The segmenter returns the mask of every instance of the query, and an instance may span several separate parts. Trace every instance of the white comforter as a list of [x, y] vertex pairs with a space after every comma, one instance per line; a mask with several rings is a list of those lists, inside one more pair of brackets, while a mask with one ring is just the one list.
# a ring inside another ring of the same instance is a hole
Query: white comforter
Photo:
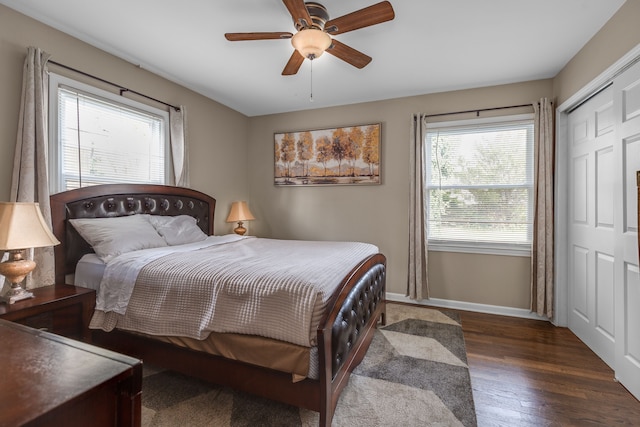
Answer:
[[110, 330], [115, 327], [154, 335], [170, 335], [204, 339], [212, 332], [228, 332], [263, 336], [306, 346], [315, 345], [315, 332], [330, 296], [346, 275], [363, 259], [378, 252], [378, 248], [372, 244], [349, 242], [317, 242], [265, 239], [230, 235], [209, 238], [200, 244], [145, 250], [115, 258], [108, 264], [98, 293], [97, 310], [90, 327]]
[[224, 236], [210, 236], [203, 241], [188, 244], [140, 250], [124, 254], [115, 258], [106, 265], [97, 295], [96, 304], [96, 309], [107, 312], [113, 312], [125, 315], [135, 283], [140, 272], [147, 264], [163, 256], [196, 250], [250, 238], [237, 235], [226, 235]]

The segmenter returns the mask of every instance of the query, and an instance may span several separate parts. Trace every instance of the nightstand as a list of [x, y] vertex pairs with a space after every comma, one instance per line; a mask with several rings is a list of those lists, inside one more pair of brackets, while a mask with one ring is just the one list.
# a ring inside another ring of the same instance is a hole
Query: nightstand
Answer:
[[91, 342], [91, 333], [88, 326], [95, 304], [96, 295], [95, 290], [68, 285], [52, 285], [29, 290], [34, 294], [34, 298], [26, 299], [9, 305], [5, 303], [0, 304], [0, 318], [16, 322], [27, 326], [87, 342]]

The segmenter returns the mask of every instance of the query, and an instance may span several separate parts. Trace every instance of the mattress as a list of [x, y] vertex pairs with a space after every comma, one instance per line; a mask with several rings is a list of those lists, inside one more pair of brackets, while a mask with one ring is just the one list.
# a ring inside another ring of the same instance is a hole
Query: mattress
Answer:
[[77, 264], [73, 281], [74, 285], [95, 290], [98, 291], [106, 266], [106, 265], [94, 252], [83, 256]]

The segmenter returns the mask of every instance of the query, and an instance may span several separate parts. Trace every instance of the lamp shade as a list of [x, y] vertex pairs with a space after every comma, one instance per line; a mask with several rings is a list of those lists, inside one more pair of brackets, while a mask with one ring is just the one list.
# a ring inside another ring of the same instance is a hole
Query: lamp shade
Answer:
[[0, 250], [16, 250], [39, 247], [53, 246], [60, 243], [50, 230], [41, 213], [39, 203], [11, 202], [0, 202]]
[[331, 46], [332, 41], [330, 36], [323, 31], [312, 28], [299, 30], [291, 39], [291, 42], [294, 48], [304, 57], [310, 59], [319, 58], [325, 50]]
[[231, 209], [229, 214], [225, 222], [232, 222], [243, 221], [254, 220], [255, 218], [251, 213], [245, 201], [237, 201], [232, 203]]

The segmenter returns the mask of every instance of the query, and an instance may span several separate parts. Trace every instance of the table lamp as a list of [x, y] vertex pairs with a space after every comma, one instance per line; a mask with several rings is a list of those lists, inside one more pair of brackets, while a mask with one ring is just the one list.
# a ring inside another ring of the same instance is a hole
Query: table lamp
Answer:
[[0, 296], [0, 302], [11, 304], [26, 298], [32, 298], [33, 294], [22, 287], [21, 283], [28, 274], [35, 269], [36, 265], [34, 261], [23, 258], [24, 250], [31, 248], [53, 246], [60, 243], [50, 230], [43, 217], [38, 203], [6, 202], [0, 202], [0, 251], [9, 251], [9, 258], [0, 264], [0, 274], [4, 275], [12, 285], [5, 295]]
[[238, 222], [238, 226], [234, 230], [235, 234], [244, 235], [246, 232], [246, 228], [243, 227], [243, 221], [247, 221], [256, 219], [251, 213], [245, 201], [237, 201], [232, 203], [231, 210], [228, 217], [227, 216], [226, 222]]

